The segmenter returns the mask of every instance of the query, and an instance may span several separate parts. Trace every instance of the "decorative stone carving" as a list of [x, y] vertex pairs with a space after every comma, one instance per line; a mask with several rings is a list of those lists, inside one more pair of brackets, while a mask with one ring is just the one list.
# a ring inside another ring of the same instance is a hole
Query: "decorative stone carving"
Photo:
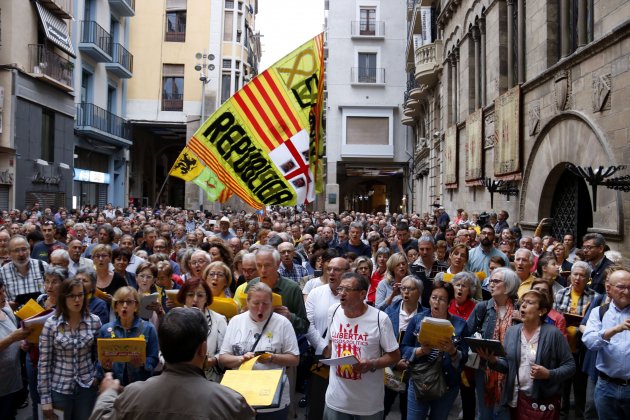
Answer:
[[484, 145], [484, 149], [492, 148], [496, 143], [497, 139], [495, 129], [495, 116], [494, 112], [486, 114], [484, 121], [484, 129], [483, 133]]
[[530, 103], [528, 112], [528, 116], [529, 136], [533, 136], [537, 134], [539, 130], [540, 122], [540, 101], [534, 101]]
[[570, 71], [566, 70], [561, 70], [554, 76], [554, 94], [556, 109], [559, 113], [565, 110], [569, 107], [569, 101], [571, 93], [571, 82]]
[[593, 75], [593, 79], [592, 83], [593, 89], [593, 112], [599, 112], [605, 110], [609, 110], [611, 107], [612, 78], [610, 73], [602, 75]]

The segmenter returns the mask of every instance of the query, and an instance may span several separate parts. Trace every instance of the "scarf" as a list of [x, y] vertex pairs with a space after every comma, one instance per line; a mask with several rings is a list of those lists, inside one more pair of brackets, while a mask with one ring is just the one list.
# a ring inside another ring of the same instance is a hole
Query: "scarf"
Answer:
[[[486, 382], [485, 383], [485, 395], [484, 399], [486, 406], [492, 407], [499, 402], [502, 394], [505, 383], [505, 375], [489, 368], [487, 365], [485, 371]], [[503, 317], [499, 318], [499, 309], [495, 300], [494, 304], [494, 308], [497, 314], [497, 318], [492, 339], [503, 342], [506, 331], [512, 323], [512, 316], [514, 307], [512, 300], [508, 299], [506, 303], [506, 311]]]

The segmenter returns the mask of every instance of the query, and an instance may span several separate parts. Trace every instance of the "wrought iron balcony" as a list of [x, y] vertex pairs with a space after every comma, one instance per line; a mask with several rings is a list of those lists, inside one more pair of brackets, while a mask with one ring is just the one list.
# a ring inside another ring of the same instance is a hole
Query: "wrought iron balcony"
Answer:
[[59, 55], [42, 44], [29, 44], [29, 73], [33, 76], [41, 79], [68, 92], [73, 90], [73, 84], [72, 79], [74, 67], [73, 62]]
[[363, 20], [358, 21], [351, 21], [351, 36], [356, 37], [362, 37], [381, 38], [385, 36], [385, 21]]
[[109, 63], [105, 63], [105, 69], [121, 78], [131, 78], [133, 74], [133, 55], [120, 44], [115, 42], [112, 46], [112, 61]]
[[72, 19], [72, 6], [73, 0], [39, 0], [39, 3], [45, 7], [53, 14], [61, 19]]
[[183, 94], [178, 94], [170, 93], [168, 94], [164, 93], [162, 99], [162, 111], [183, 111]]
[[184, 32], [166, 32], [165, 35], [165, 41], [168, 42], [185, 42], [185, 37], [186, 33]]
[[434, 42], [415, 49], [415, 57], [414, 61], [415, 65], [415, 74], [416, 82], [420, 85], [430, 85], [437, 81], [437, 72], [441, 69], [442, 49], [442, 40], [437, 40]]
[[131, 145], [131, 128], [127, 122], [122, 118], [110, 112], [91, 103], [78, 103], [77, 107], [75, 131], [79, 134], [81, 134], [120, 146], [123, 145]]
[[375, 68], [353, 67], [351, 70], [351, 83], [358, 84], [385, 84], [385, 68]]
[[95, 21], [82, 21], [79, 46], [79, 50], [93, 59], [98, 62], [112, 62], [112, 39], [110, 34]]
[[115, 11], [120, 16], [135, 16], [135, 0], [109, 0], [110, 5], [111, 9]]

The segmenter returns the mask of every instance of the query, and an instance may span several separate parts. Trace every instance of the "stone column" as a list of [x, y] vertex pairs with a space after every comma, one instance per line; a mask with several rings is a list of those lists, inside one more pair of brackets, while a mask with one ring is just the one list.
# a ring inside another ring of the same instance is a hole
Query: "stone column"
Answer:
[[480, 97], [482, 106], [486, 104], [486, 43], [485, 22], [485, 18], [481, 18], [479, 21], [480, 43], [480, 55], [481, 67], [480, 72], [481, 76], [480, 85], [481, 89], [481, 93]]
[[452, 82], [452, 108], [453, 106], [452, 115], [452, 123], [457, 123], [459, 115], [458, 114], [458, 61], [459, 59], [457, 50], [454, 50], [451, 56], [452, 70], [451, 68]]
[[587, 0], [578, 0], [578, 46], [582, 46], [587, 44]]
[[480, 35], [479, 30], [477, 26], [472, 28], [471, 33], [473, 39], [474, 45], [474, 66], [475, 100], [475, 110], [481, 106], [481, 72]]
[[518, 35], [517, 46], [518, 52], [517, 56], [518, 76], [518, 83], [525, 83], [525, 0], [518, 0], [518, 16], [517, 29]]
[[507, 51], [507, 66], [508, 70], [507, 79], [508, 89], [514, 86], [514, 62], [513, 58], [514, 48], [513, 42], [514, 36], [513, 13], [513, 4], [514, 0], [507, 0]]
[[569, 14], [569, 0], [560, 0], [560, 33], [561, 57], [567, 57], [570, 53], [570, 37]]

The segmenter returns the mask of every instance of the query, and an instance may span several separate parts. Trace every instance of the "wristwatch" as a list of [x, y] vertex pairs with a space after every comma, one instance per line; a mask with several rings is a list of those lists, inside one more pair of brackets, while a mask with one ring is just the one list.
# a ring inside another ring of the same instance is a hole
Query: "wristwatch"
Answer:
[[370, 372], [374, 373], [377, 369], [376, 366], [376, 362], [374, 359], [371, 363], [372, 367], [370, 368]]

